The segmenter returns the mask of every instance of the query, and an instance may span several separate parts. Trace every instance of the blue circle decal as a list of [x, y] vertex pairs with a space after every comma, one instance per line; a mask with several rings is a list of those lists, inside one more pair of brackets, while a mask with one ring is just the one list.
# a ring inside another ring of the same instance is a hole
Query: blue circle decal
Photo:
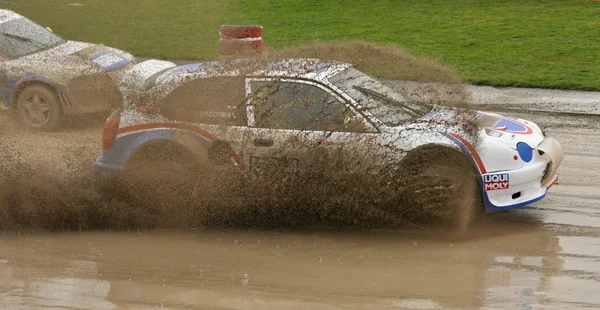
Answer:
[[519, 155], [524, 162], [529, 162], [532, 160], [533, 156], [533, 150], [527, 143], [523, 142], [519, 142], [517, 145], [517, 150]]

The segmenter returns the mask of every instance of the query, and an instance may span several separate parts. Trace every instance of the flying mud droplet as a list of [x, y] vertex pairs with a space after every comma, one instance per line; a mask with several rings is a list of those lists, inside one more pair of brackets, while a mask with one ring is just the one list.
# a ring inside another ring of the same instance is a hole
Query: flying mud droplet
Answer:
[[244, 274], [242, 280], [241, 280], [243, 285], [245, 286], [243, 287], [247, 287], [250, 280], [249, 276], [247, 275], [249, 274]]
[[[343, 178], [328, 171], [316, 171], [295, 177], [285, 176], [285, 183], [276, 178], [253, 184], [231, 179], [208, 179], [179, 182], [172, 189], [166, 186], [135, 203], [120, 195], [104, 196], [99, 193], [91, 175], [91, 165], [100, 153], [100, 122], [92, 122], [63, 132], [44, 135], [27, 131], [12, 122], [4, 115], [0, 115], [0, 190], [0, 229], [41, 229], [56, 230], [190, 228], [205, 226], [286, 227], [329, 225], [368, 227], [394, 227], [403, 226], [415, 220], [427, 220], [427, 216], [420, 216], [404, 197], [389, 193], [402, 187], [405, 180], [375, 181], [368, 178]], [[379, 77], [454, 85], [460, 89], [462, 83], [453, 72], [429, 61], [423, 61], [398, 49], [357, 42], [348, 44], [307, 46], [275, 52], [272, 57], [289, 56], [315, 57], [353, 62], [368, 72], [380, 72]], [[447, 100], [444, 93], [420, 96], [418, 90], [405, 89], [413, 99], [420, 102], [453, 104], [467, 101], [458, 97]], [[463, 96], [464, 92], [454, 89], [446, 93]], [[144, 176], [148, 179], [156, 178], [158, 174], [150, 173]], [[222, 152], [217, 152], [215, 161], [220, 161]], [[337, 186], [324, 186], [324, 180]], [[190, 191], [177, 190], [179, 185]], [[396, 71], [379, 70], [388, 67]], [[140, 194], [144, 188], [138, 188]]]

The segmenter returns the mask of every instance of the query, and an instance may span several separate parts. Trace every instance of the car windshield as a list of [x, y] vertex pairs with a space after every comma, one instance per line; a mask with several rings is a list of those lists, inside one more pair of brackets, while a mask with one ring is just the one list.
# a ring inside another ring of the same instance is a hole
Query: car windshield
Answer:
[[354, 68], [349, 68], [329, 78], [329, 81], [356, 100], [362, 107], [362, 111], [368, 111], [388, 126], [397, 126], [407, 121], [421, 117], [431, 110], [428, 106], [414, 103], [408, 98], [366, 74]]
[[26, 18], [21, 17], [0, 23], [0, 54], [6, 58], [10, 59], [24, 56], [42, 51], [64, 42], [64, 40], [50, 31]]

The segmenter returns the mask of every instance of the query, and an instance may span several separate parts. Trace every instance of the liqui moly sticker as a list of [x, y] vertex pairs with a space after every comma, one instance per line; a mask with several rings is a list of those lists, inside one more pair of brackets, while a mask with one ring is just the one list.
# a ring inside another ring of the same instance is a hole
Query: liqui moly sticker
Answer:
[[501, 190], [508, 189], [509, 187], [509, 174], [505, 173], [501, 174], [487, 174], [483, 175], [483, 179], [484, 189], [486, 191]]

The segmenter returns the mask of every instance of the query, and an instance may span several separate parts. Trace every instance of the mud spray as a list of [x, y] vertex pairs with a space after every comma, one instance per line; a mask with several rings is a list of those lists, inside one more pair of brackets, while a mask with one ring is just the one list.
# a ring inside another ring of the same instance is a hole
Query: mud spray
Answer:
[[[353, 176], [320, 169], [293, 176], [283, 175], [258, 182], [247, 182], [235, 176], [182, 176], [178, 179], [161, 180], [160, 171], [144, 170], [141, 180], [153, 180], [154, 184], [128, 181], [127, 185], [135, 194], [100, 195], [92, 179], [91, 171], [94, 160], [101, 152], [101, 121], [93, 119], [78, 119], [61, 132], [43, 133], [30, 131], [12, 121], [8, 114], [0, 114], [0, 229], [38, 229], [57, 230], [163, 228], [192, 228], [202, 226], [230, 226], [285, 227], [314, 225], [387, 226], [400, 226], [423, 222], [439, 224], [446, 220], [455, 222], [457, 214], [465, 218], [472, 210], [457, 212], [437, 212], [412, 207], [419, 189], [401, 178], [386, 176]], [[303, 46], [273, 52], [269, 57], [308, 57], [339, 60], [354, 63], [358, 68], [390, 82], [392, 86], [419, 102], [465, 107], [467, 91], [455, 73], [429, 60], [420, 59], [394, 47], [354, 42], [353, 43]], [[468, 204], [472, 191], [462, 192], [447, 191], [443, 196], [424, 195], [431, 207], [451, 201], [455, 205]], [[428, 82], [428, 87], [415, 87], [407, 81]]]

